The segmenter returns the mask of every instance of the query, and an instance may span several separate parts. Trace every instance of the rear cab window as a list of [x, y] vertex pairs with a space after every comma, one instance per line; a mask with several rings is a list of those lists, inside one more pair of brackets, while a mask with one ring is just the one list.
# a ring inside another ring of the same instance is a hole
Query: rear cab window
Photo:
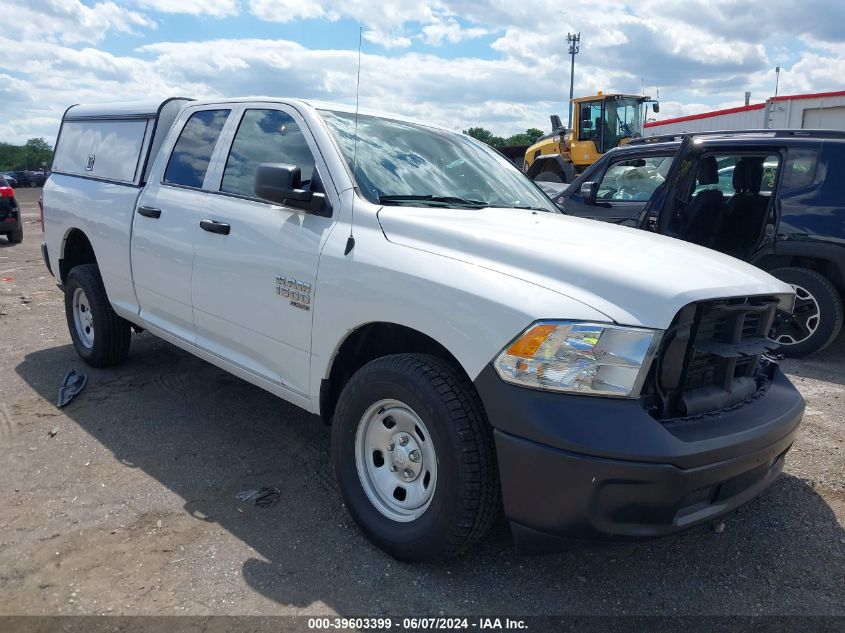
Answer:
[[163, 183], [193, 188], [202, 188], [215, 146], [230, 112], [229, 109], [195, 111], [186, 122], [175, 145], [168, 162], [163, 179]]

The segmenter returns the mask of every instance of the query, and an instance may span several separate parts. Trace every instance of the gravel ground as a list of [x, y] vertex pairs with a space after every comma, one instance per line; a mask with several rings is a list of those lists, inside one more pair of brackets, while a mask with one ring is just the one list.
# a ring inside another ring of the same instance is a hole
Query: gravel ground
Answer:
[[[585, 546], [559, 555], [520, 557], [513, 552], [506, 526], [500, 526], [476, 551], [448, 564], [414, 566], [398, 563], [371, 546], [358, 531], [342, 507], [329, 462], [329, 430], [312, 416], [147, 334], [136, 336], [128, 363], [109, 371], [85, 368], [72, 349], [64, 318], [63, 297], [41, 262], [36, 200], [40, 190], [20, 190], [26, 221], [24, 243], [14, 246], [0, 241], [0, 614], [338, 614], [342, 615], [533, 614], [845, 614], [845, 422], [845, 338], [812, 359], [784, 363], [808, 403], [807, 415], [782, 477], [763, 495], [726, 518], [723, 532], [706, 526], [671, 538], [631, 545]], [[59, 383], [70, 368], [84, 369], [91, 378], [84, 392], [63, 410], [55, 406]], [[277, 486], [282, 498], [271, 508], [236, 501], [239, 490]]]

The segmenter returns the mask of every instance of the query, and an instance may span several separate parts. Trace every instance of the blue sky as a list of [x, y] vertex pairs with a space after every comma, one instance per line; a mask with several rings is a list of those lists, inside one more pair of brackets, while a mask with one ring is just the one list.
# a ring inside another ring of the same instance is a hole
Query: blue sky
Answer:
[[660, 93], [663, 118], [741, 104], [747, 89], [756, 103], [773, 94], [775, 65], [782, 66], [780, 94], [845, 89], [845, 44], [840, 28], [845, 21], [845, 3], [826, 0], [739, 2], [732, 0], [647, 0], [592, 3], [561, 0], [396, 0], [381, 3], [353, 0], [0, 0], [5, 25], [0, 45], [0, 140], [14, 142], [41, 135], [53, 141], [62, 112], [71, 103], [164, 98], [173, 95], [208, 97], [265, 94], [353, 102], [359, 26], [364, 28], [361, 104], [429, 120], [457, 130], [480, 124], [503, 136], [530, 127], [548, 128], [548, 114], [566, 115], [569, 75], [565, 36], [568, 31], [581, 31], [582, 49], [576, 60], [576, 96], [599, 90]]

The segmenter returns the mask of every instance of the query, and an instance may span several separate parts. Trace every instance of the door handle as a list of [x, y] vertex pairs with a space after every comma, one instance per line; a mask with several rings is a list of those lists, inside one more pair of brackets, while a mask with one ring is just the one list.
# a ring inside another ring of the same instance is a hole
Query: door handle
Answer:
[[139, 206], [137, 209], [138, 214], [149, 218], [156, 219], [160, 218], [161, 214], [161, 209], [152, 207], [144, 206]]
[[203, 220], [198, 224], [202, 229], [208, 232], [226, 235], [230, 234], [230, 226], [229, 224], [211, 220]]

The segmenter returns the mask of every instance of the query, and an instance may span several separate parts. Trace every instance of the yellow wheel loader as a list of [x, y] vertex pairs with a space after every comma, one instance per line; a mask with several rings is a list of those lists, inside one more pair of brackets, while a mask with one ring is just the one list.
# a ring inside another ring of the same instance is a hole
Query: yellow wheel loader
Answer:
[[525, 155], [525, 170], [527, 175], [535, 181], [570, 183], [587, 167], [595, 162], [605, 151], [641, 136], [644, 119], [644, 110], [651, 102], [653, 112], [659, 112], [659, 104], [649, 97], [623, 94], [604, 94], [600, 91], [597, 95], [572, 99], [573, 111], [573, 129], [567, 131], [556, 114], [552, 116], [552, 133], [543, 137], [527, 149]]

